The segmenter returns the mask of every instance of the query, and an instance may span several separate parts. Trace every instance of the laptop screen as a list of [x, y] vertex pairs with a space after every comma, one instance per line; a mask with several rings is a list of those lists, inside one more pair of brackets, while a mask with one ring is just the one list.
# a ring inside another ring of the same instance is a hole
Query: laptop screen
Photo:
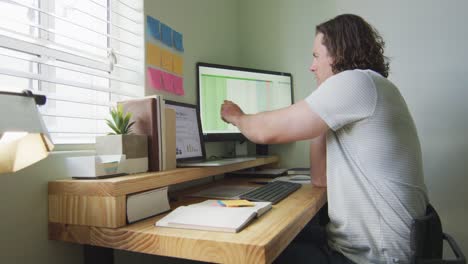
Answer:
[[176, 113], [176, 157], [177, 161], [188, 160], [203, 159], [205, 156], [205, 151], [202, 138], [201, 129], [200, 117], [197, 110], [197, 107], [194, 105], [165, 100], [165, 104], [167, 108], [174, 109]]

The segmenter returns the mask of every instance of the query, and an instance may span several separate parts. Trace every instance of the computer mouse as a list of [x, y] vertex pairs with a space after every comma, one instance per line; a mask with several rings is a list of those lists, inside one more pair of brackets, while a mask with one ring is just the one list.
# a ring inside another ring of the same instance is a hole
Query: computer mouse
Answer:
[[291, 176], [289, 180], [294, 181], [310, 181], [311, 179], [312, 178], [308, 175], [295, 175]]

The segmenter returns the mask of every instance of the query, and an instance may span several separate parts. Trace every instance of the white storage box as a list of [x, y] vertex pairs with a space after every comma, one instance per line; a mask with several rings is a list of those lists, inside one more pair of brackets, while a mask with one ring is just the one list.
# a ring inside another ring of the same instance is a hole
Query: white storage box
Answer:
[[125, 173], [124, 167], [125, 155], [102, 155], [98, 156], [69, 157], [65, 159], [66, 170], [69, 177], [84, 178], [90, 178], [103, 177], [122, 174]]

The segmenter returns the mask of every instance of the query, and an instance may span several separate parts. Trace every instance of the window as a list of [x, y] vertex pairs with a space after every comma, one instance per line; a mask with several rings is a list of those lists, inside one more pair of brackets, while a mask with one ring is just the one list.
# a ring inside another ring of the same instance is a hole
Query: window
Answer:
[[9, 91], [20, 91], [27, 89], [47, 96], [47, 103], [40, 110], [54, 144], [83, 144], [94, 143], [96, 135], [104, 135], [110, 131], [103, 120], [109, 117], [109, 109], [115, 102], [144, 95], [144, 39], [143, 0], [0, 0], [0, 90]]

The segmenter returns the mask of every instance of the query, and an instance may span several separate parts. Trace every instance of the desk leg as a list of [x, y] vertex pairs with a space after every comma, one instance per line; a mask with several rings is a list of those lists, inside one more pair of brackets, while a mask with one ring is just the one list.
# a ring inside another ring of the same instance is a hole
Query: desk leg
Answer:
[[96, 246], [84, 245], [84, 264], [113, 264], [114, 262], [113, 249], [111, 248], [100, 247]]

